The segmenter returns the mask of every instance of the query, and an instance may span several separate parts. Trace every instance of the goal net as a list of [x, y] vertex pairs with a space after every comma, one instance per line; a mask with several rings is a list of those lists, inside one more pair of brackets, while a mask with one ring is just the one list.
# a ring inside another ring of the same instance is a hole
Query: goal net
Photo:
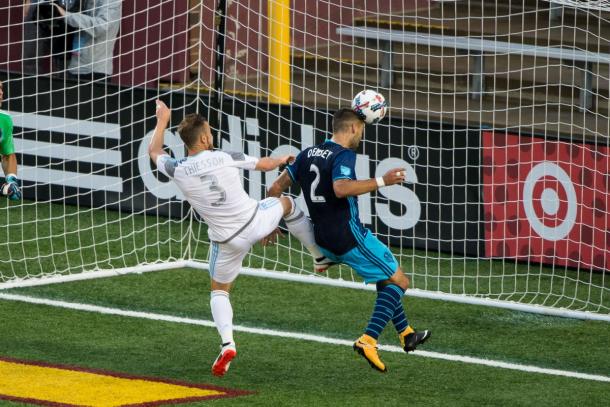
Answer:
[[[172, 109], [172, 123], [165, 135], [166, 150], [179, 159], [186, 155], [175, 128], [186, 113], [199, 112], [210, 119], [217, 147], [257, 156], [296, 153], [329, 137], [333, 111], [350, 105], [353, 95], [366, 88], [382, 92], [390, 108], [387, 119], [367, 128], [355, 162], [359, 180], [379, 176], [394, 167], [406, 168], [406, 182], [358, 197], [361, 221], [393, 250], [417, 295], [472, 301], [531, 306], [531, 310], [570, 310], [575, 315], [605, 319], [610, 314], [610, 150], [608, 146], [610, 62], [610, 7], [603, 1], [450, 1], [390, 0], [385, 2], [272, 0], [200, 1], [119, 2], [120, 14], [81, 0], [72, 13], [86, 14], [93, 27], [65, 18], [24, 12], [23, 2], [11, 1], [1, 9], [0, 79], [5, 83], [2, 109], [11, 116], [23, 196], [21, 201], [0, 200], [0, 288], [64, 279], [76, 279], [175, 267], [206, 267], [210, 255], [206, 227], [190, 209], [178, 189], [151, 164], [146, 149], [155, 124], [155, 99], [162, 98]], [[350, 286], [362, 280], [348, 267], [333, 267], [326, 276], [313, 276], [311, 258], [295, 239], [288, 236], [272, 247], [256, 246], [244, 262], [245, 271]], [[262, 199], [278, 173], [243, 172], [245, 188], [254, 199]], [[98, 74], [74, 77], [80, 67]], [[93, 46], [85, 42], [98, 34]]]

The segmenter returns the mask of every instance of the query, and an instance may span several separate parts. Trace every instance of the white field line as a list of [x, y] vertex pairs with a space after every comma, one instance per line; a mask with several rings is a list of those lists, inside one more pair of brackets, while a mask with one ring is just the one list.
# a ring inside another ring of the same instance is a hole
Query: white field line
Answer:
[[[137, 318], [185, 324], [215, 328], [214, 321], [179, 317], [168, 315], [126, 310], [87, 304], [68, 302], [20, 295], [0, 293], [0, 300], [16, 301], [98, 313], [103, 314]], [[554, 369], [543, 368], [535, 366], [510, 363], [492, 360], [420, 350], [412, 353], [412, 355], [450, 361], [481, 365], [498, 368], [522, 371], [532, 373], [537, 373], [610, 383], [610, 376], [597, 375]], [[327, 344], [346, 346], [352, 347], [353, 341], [295, 332], [290, 332], [268, 329], [248, 327], [237, 325], [233, 327], [235, 331], [268, 336], [287, 338]], [[403, 351], [399, 346], [381, 345], [380, 350], [391, 352], [402, 353]]]

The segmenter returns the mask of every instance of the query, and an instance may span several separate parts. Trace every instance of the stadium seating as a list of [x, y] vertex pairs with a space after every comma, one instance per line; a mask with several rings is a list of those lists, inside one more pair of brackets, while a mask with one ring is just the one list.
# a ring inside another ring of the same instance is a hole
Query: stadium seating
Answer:
[[[441, 47], [432, 43], [392, 42], [373, 40], [354, 35], [319, 41], [315, 48], [293, 49], [292, 67], [293, 99], [296, 103], [334, 109], [350, 100], [356, 89], [371, 87], [383, 92], [395, 115], [479, 127], [486, 126], [530, 133], [549, 133], [593, 140], [596, 134], [608, 134], [609, 92], [608, 67], [610, 31], [603, 11], [595, 17], [545, 1], [528, 0], [504, 5], [481, 1], [434, 2], [429, 6], [403, 11], [393, 11], [390, 16], [369, 15], [346, 22], [341, 30], [382, 30], [389, 35], [411, 36], [415, 33], [428, 36], [472, 37], [489, 47], [492, 41], [509, 46], [480, 57], [480, 50], [471, 49], [469, 55], [463, 46]], [[261, 97], [261, 89], [266, 89], [265, 78], [237, 77], [224, 82], [228, 90], [252, 98]], [[560, 45], [566, 55], [558, 57]], [[556, 123], [551, 130], [548, 123]], [[573, 107], [580, 106], [580, 113]]]

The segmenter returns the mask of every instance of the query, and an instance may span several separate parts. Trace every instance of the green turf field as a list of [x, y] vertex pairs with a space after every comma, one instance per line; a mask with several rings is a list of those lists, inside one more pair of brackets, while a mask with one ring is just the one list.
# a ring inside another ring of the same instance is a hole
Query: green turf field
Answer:
[[[374, 371], [348, 347], [236, 332], [239, 353], [226, 376], [220, 379], [211, 376], [210, 366], [218, 351], [219, 338], [213, 328], [108, 315], [0, 300], [0, 313], [3, 317], [0, 345], [4, 356], [220, 385], [227, 387], [256, 391], [255, 395], [233, 399], [212, 401], [213, 405], [329, 405], [404, 405], [406, 399], [410, 405], [605, 405], [610, 395], [610, 384], [488, 367], [388, 352], [380, 353], [390, 370], [385, 375]], [[408, 316], [417, 327], [433, 329], [433, 336], [424, 350], [610, 376], [610, 357], [608, 353], [610, 324], [556, 318], [421, 299], [406, 299]], [[352, 341], [360, 334], [371, 308], [374, 294], [366, 291], [309, 285], [242, 276], [238, 280], [233, 296], [236, 325], [319, 335]], [[209, 285], [204, 271], [176, 270], [14, 290], [8, 292], [124, 309], [209, 320]], [[395, 335], [389, 328], [381, 339], [382, 344], [398, 344]]]
[[[217, 385], [257, 392], [250, 396], [197, 403], [192, 405], [260, 406], [459, 405], [606, 405], [610, 397], [610, 383], [518, 371], [384, 351], [380, 352], [390, 371], [385, 375], [372, 370], [349, 346], [318, 343], [302, 339], [236, 332], [239, 354], [225, 378], [211, 376], [210, 367], [218, 352], [219, 339], [215, 328], [88, 312], [0, 299], [2, 322], [0, 333], [0, 356]], [[8, 251], [13, 261], [0, 263], [3, 275], [23, 273], [25, 267], [30, 275], [55, 269], [73, 273], [80, 266], [119, 267], [189, 254], [205, 260], [208, 246], [196, 238], [206, 231], [195, 227], [193, 235], [184, 237], [189, 221], [167, 223], [166, 219], [108, 212], [88, 211], [76, 212], [75, 208], [44, 204], [9, 207], [3, 201], [0, 213], [10, 216], [10, 225], [0, 227], [2, 250]], [[610, 377], [610, 327], [608, 323], [556, 318], [497, 309], [407, 297], [405, 303], [408, 316], [416, 328], [430, 328], [434, 335], [422, 350]], [[375, 299], [372, 292], [241, 276], [237, 281], [232, 297], [236, 325], [352, 341], [361, 334]], [[177, 269], [143, 274], [8, 290], [0, 292], [210, 321], [208, 276], [203, 270]], [[565, 273], [570, 279], [558, 277], [565, 293], [577, 287], [572, 280], [592, 278], [607, 286], [601, 275], [586, 276], [567, 270], [559, 271], [506, 262], [463, 260], [406, 249], [398, 253], [407, 272], [413, 267], [419, 270], [413, 279], [418, 287], [451, 284], [455, 293], [477, 283], [480, 291], [501, 284], [508, 293], [511, 284], [546, 287], [544, 275]], [[288, 249], [285, 239], [282, 247], [266, 249], [267, 260], [261, 260], [262, 248], [257, 247], [249, 265], [295, 271], [311, 263], [295, 249]], [[383, 345], [399, 345], [392, 327], [388, 328], [380, 340]], [[490, 276], [475, 282], [465, 276], [483, 274]], [[601, 297], [601, 303], [608, 307], [608, 298]]]
[[[50, 273], [65, 274], [79, 273], [84, 270], [120, 268], [185, 258], [207, 261], [209, 248], [205, 226], [189, 217], [182, 220], [94, 209], [26, 201], [20, 206], [5, 200], [0, 200], [0, 216], [9, 221], [0, 225], [0, 252], [7, 254], [0, 259], [0, 282], [25, 276], [36, 277]], [[404, 270], [411, 278], [413, 288], [457, 294], [467, 294], [527, 303], [606, 313], [610, 312], [610, 280], [603, 273], [519, 263], [507, 260], [478, 259], [458, 257], [430, 250], [426, 251], [407, 248], [392, 248]], [[304, 253], [298, 241], [286, 237], [276, 246], [264, 249], [257, 245], [244, 262], [245, 266], [302, 273], [312, 270], [311, 257]], [[360, 281], [348, 267], [333, 267], [328, 274], [333, 278]]]

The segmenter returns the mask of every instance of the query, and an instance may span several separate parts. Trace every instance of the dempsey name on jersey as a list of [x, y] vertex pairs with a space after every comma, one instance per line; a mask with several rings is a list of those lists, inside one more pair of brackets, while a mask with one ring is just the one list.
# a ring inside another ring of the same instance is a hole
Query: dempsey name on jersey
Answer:
[[312, 147], [312, 148], [308, 150], [307, 155], [308, 158], [315, 157], [320, 157], [324, 159], [328, 159], [333, 153], [332, 151], [325, 149], [321, 149], [316, 147]]

